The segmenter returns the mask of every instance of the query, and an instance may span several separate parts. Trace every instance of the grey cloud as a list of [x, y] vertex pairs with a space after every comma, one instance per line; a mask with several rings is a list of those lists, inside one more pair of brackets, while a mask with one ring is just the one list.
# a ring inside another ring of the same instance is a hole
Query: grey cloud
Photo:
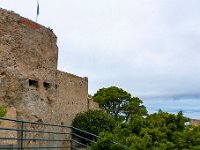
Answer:
[[[123, 88], [137, 96], [147, 99], [150, 97], [160, 97], [161, 99], [165, 97], [174, 98], [185, 93], [188, 95], [198, 94], [200, 87], [200, 68], [200, 64], [199, 60], [200, 54], [199, 48], [200, 30], [200, 21], [199, 17], [200, 11], [200, 2], [197, 0], [140, 0], [100, 0], [76, 0], [72, 1], [68, 0], [52, 1], [42, 0], [40, 3], [40, 10], [39, 23], [49, 26], [53, 28], [58, 37], [59, 55], [59, 68], [65, 71], [73, 73], [82, 76], [89, 76], [89, 92], [94, 93], [100, 88], [115, 85]], [[34, 20], [35, 14], [34, 0], [30, 0], [30, 2], [23, 0], [18, 4], [10, 0], [2, 2], [3, 6], [12, 9], [16, 9], [15, 11]]]

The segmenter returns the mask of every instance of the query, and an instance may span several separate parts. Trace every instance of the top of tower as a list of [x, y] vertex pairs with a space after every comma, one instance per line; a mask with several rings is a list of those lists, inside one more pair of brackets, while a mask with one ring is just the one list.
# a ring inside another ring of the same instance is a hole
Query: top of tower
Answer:
[[56, 35], [52, 31], [52, 30], [26, 18], [22, 17], [18, 14], [17, 14], [12, 11], [8, 11], [0, 8], [0, 63], [4, 65], [0, 66], [6, 67], [13, 66], [20, 68], [25, 68], [28, 70], [32, 70], [44, 68], [46, 69], [57, 70], [58, 49], [56, 44], [57, 40]]

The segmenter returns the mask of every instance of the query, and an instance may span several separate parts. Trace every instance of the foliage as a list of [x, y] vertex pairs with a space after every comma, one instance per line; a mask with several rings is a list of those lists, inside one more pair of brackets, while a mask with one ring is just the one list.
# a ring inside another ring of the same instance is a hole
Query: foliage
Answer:
[[6, 108], [5, 108], [2, 106], [0, 106], [0, 117], [4, 117], [5, 116], [7, 112]]
[[200, 126], [195, 127], [189, 128], [188, 128], [182, 132], [179, 131], [174, 133], [172, 138], [178, 149], [190, 149], [194, 150], [196, 149], [200, 149]]
[[[114, 133], [104, 134], [102, 139], [100, 139], [97, 143], [92, 146], [93, 150], [102, 150], [106, 147], [106, 148], [111, 149], [112, 145], [111, 141], [115, 141], [119, 145], [127, 149], [134, 150], [142, 150], [146, 149], [153, 150], [181, 149], [199, 149], [200, 141], [200, 127], [194, 127], [185, 125], [189, 120], [188, 118], [184, 117], [182, 112], [180, 111], [177, 115], [164, 112], [160, 110], [158, 113], [150, 114], [145, 118], [139, 115], [131, 115], [129, 122], [120, 123], [112, 132]], [[122, 146], [122, 145], [126, 145], [127, 147]]]
[[127, 148], [120, 144], [112, 142], [116, 139], [115, 138], [111, 133], [106, 132], [102, 132], [100, 135], [101, 137], [97, 142], [96, 144], [92, 144], [92, 146], [88, 149], [91, 150], [128, 150]]
[[[152, 114], [147, 114], [146, 108], [142, 105], [142, 101], [136, 97], [132, 97], [131, 94], [117, 87], [112, 87], [100, 89], [93, 97], [94, 100], [99, 103], [100, 107], [104, 110], [113, 117], [114, 121], [110, 125], [109, 121], [107, 122], [97, 115], [93, 116], [89, 114], [86, 118], [82, 118], [83, 124], [77, 127], [82, 129], [82, 126], [85, 126], [84, 130], [87, 130], [96, 134], [100, 133], [101, 138], [97, 142], [96, 144], [92, 144], [89, 150], [146, 150], [144, 149], [153, 150], [167, 150], [171, 149], [184, 150], [184, 149], [199, 150], [200, 148], [200, 127], [195, 127], [187, 124], [191, 119], [184, 117], [182, 111], [181, 111], [176, 114], [171, 114], [160, 110], [156, 113]], [[94, 118], [94, 122], [91, 122], [89, 118]], [[101, 116], [105, 115], [105, 113], [101, 111], [102, 115]]]
[[[112, 131], [116, 125], [116, 121], [109, 115], [105, 112], [101, 110], [88, 110], [90, 111], [80, 113], [76, 116], [72, 123], [72, 127], [73, 126], [77, 128], [81, 129], [94, 134], [97, 135], [101, 132], [106, 132], [104, 131], [112, 132]], [[80, 135], [88, 138], [90, 139], [94, 138], [91, 135], [87, 134], [84, 133], [76, 130], [73, 130], [73, 132]]]
[[107, 110], [105, 111], [110, 114], [117, 120], [121, 121], [121, 122], [129, 120], [131, 115], [134, 114], [142, 115], [146, 115], [147, 113], [146, 109], [144, 105], [140, 105], [143, 103], [142, 102], [139, 98], [135, 97], [131, 97], [131, 94], [127, 92], [120, 88], [113, 86], [111, 86], [111, 87], [99, 89], [94, 95], [93, 97], [94, 101], [98, 102], [101, 109]]

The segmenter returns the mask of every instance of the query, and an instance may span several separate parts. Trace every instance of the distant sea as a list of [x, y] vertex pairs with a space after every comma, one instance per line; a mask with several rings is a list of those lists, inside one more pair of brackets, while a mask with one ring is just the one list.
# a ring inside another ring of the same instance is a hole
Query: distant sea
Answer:
[[175, 114], [181, 110], [183, 111], [184, 116], [188, 117], [192, 119], [200, 119], [200, 99], [187, 99], [169, 100], [162, 100], [142, 99], [143, 103], [147, 108], [149, 114], [155, 113], [156, 112], [160, 109], [164, 110], [163, 111]]

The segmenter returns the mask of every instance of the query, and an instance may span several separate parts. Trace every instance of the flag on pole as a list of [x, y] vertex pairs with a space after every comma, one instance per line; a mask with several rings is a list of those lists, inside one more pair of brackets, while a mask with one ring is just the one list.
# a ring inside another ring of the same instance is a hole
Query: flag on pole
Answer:
[[37, 10], [36, 19], [36, 23], [39, 15], [39, 0], [37, 2]]
[[39, 14], [39, 0], [38, 0], [37, 5], [37, 17]]

